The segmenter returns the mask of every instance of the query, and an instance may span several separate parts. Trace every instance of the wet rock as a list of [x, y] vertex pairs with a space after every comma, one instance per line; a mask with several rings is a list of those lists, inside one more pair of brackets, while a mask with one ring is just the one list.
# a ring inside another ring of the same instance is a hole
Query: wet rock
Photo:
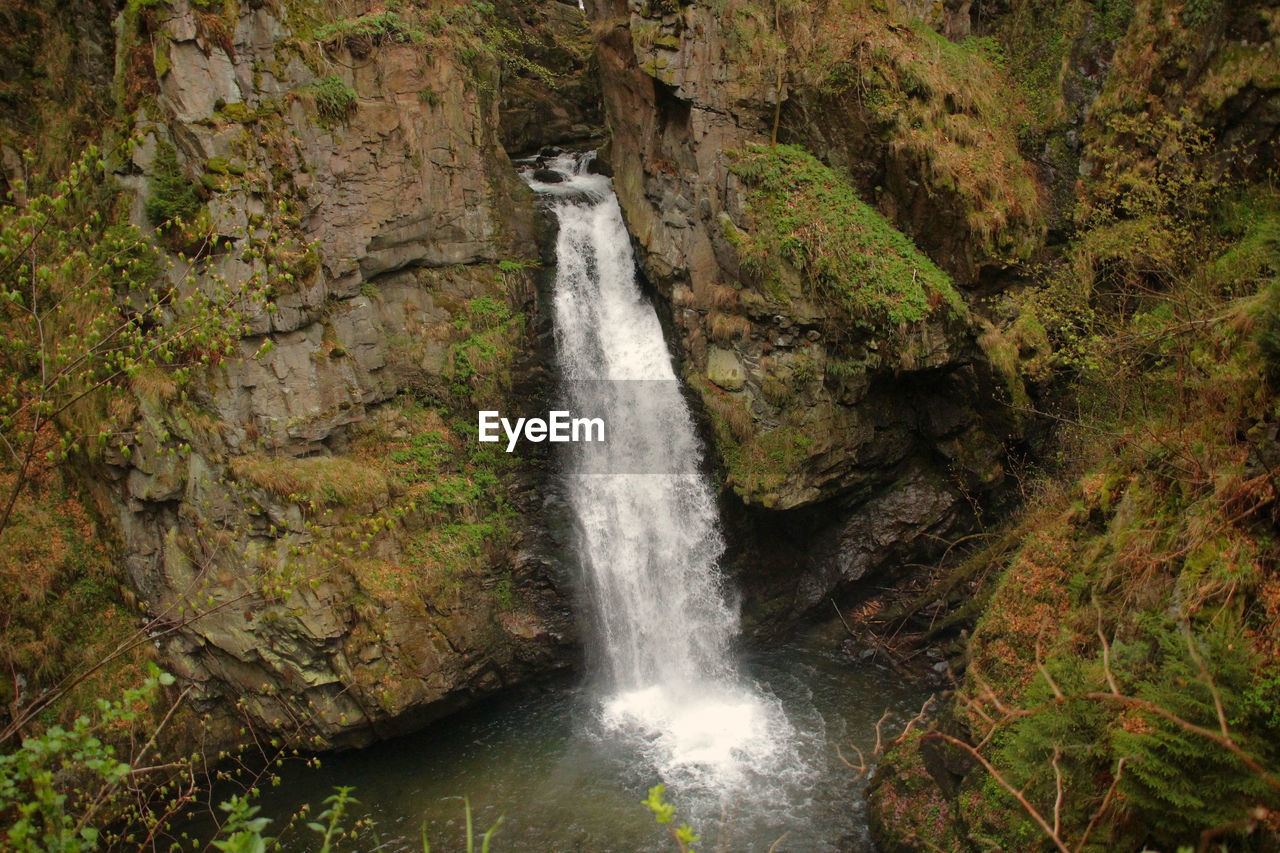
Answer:
[[739, 391], [746, 385], [746, 372], [741, 362], [735, 354], [727, 350], [717, 347], [712, 347], [708, 352], [707, 377], [714, 384], [728, 391]]

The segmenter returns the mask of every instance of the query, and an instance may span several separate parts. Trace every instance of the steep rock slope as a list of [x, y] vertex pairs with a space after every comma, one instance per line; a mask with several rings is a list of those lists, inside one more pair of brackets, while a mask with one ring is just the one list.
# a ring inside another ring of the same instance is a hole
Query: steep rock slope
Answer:
[[[63, 104], [48, 90], [48, 116], [89, 106], [110, 116], [103, 140], [131, 139], [110, 155], [122, 195], [107, 216], [154, 232], [177, 283], [194, 267], [202, 290], [238, 292], [238, 348], [183, 390], [161, 371], [143, 370], [131, 378], [132, 395], [109, 412], [119, 436], [92, 462], [98, 502], [119, 518], [121, 556], [164, 665], [189, 686], [192, 706], [237, 729], [243, 722], [313, 748], [352, 745], [405, 730], [520, 680], [567, 666], [574, 660], [572, 629], [559, 575], [539, 549], [541, 460], [486, 453], [474, 440], [476, 407], [511, 409], [542, 397], [546, 380], [536, 284], [543, 226], [502, 145], [504, 80], [524, 74], [544, 78], [545, 86], [516, 100], [561, 120], [534, 141], [566, 141], [592, 132], [593, 89], [580, 81], [562, 98], [559, 78], [585, 73], [581, 52], [563, 72], [538, 65], [571, 30], [581, 37], [583, 16], [460, 4], [392, 12], [371, 4], [263, 3], [175, 3], [126, 3], [114, 22], [114, 73], [107, 32], [85, 28], [78, 61], [97, 61], [98, 98]], [[30, 13], [53, 33], [60, 16], [36, 9]], [[6, 176], [16, 179], [15, 154], [7, 149]]]
[[1071, 229], [1033, 283], [1005, 307], [1046, 330], [1039, 359], [1061, 383], [1052, 403], [1063, 416], [1057, 460], [1029, 491], [1032, 501], [917, 602], [942, 602], [921, 620], [953, 632], [965, 624], [973, 631], [956, 666], [964, 671], [933, 732], [896, 741], [871, 782], [872, 828], [887, 850], [1068, 849], [1275, 849], [1280, 792], [1277, 589], [1277, 332], [1280, 316], [1280, 204], [1273, 181], [1280, 124], [1280, 18], [1273, 4], [1138, 1], [1131, 4], [1044, 2], [1007, 9], [984, 23], [1005, 47], [1019, 80], [1036, 84], [1040, 125], [1033, 129], [1054, 179], [1055, 219]]
[[[533, 520], [521, 492], [536, 483], [537, 470], [478, 455], [469, 431], [471, 403], [499, 406], [512, 399], [513, 384], [542, 358], [529, 331], [529, 315], [538, 311], [529, 264], [537, 258], [533, 206], [497, 139], [498, 61], [485, 54], [461, 58], [468, 45], [451, 31], [492, 27], [462, 6], [447, 20], [369, 14], [328, 22], [320, 9], [229, 9], [221, 31], [180, 3], [157, 15], [152, 50], [168, 49], [155, 109], [141, 108], [139, 127], [157, 140], [172, 139], [185, 165], [209, 176], [208, 227], [214, 235], [253, 235], [258, 215], [294, 238], [294, 256], [276, 246], [284, 274], [250, 321], [239, 359], [226, 365], [201, 403], [213, 429], [198, 427], [193, 417], [146, 419], [139, 453], [119, 469], [130, 500], [121, 513], [133, 579], [155, 609], [202, 589], [210, 609], [177, 635], [164, 652], [210, 696], [233, 696], [258, 724], [275, 727], [301, 717], [306, 734], [330, 744], [386, 735], [529, 675], [563, 664], [567, 613], [540, 565], [518, 557]], [[231, 251], [220, 272], [231, 280], [248, 280], [258, 271]], [[155, 172], [145, 142], [133, 156], [143, 183]], [[167, 454], [163, 434], [190, 444], [190, 453]]]
[[[985, 129], [994, 98], [974, 96], [975, 86], [1000, 81], [1000, 70], [928, 30], [842, 3], [819, 3], [784, 12], [760, 3], [588, 2], [597, 38], [617, 190], [649, 278], [669, 307], [678, 355], [708, 414], [718, 460], [740, 504], [729, 513], [741, 522], [741, 561], [756, 585], [748, 594], [774, 613], [800, 613], [872, 569], [926, 554], [970, 521], [966, 494], [992, 490], [1002, 481], [1002, 442], [1017, 428], [1017, 414], [992, 402], [1004, 390], [979, 346], [979, 326], [959, 292], [984, 268], [1035, 249], [1043, 230], [1034, 175], [1004, 131]], [[862, 191], [873, 163], [883, 185], [879, 198]], [[859, 85], [856, 75], [878, 75], [876, 84]]]

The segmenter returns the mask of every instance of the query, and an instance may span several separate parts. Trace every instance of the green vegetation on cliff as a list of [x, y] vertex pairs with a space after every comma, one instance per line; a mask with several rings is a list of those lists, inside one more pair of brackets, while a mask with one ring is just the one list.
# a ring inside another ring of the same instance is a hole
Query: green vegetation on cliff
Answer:
[[749, 188], [748, 199], [751, 227], [740, 238], [739, 252], [744, 270], [760, 278], [766, 291], [775, 292], [784, 262], [802, 273], [818, 297], [840, 304], [855, 322], [893, 327], [918, 322], [941, 308], [964, 315], [965, 307], [948, 276], [914, 246], [911, 241], [862, 200], [845, 180], [797, 146], [782, 145], [772, 148], [757, 146], [732, 157], [731, 169]]
[[[888, 195], [900, 204], [911, 195], [908, 181], [922, 181], [934, 198], [947, 197], [947, 209], [937, 215], [953, 222], [965, 233], [954, 236], [970, 244], [971, 262], [999, 265], [1028, 260], [1043, 240], [1044, 208], [1034, 170], [1020, 149], [1020, 136], [1030, 123], [1023, 93], [1012, 84], [1000, 46], [992, 39], [972, 37], [952, 42], [918, 20], [905, 20], [905, 26], [886, 26], [882, 18], [855, 11], [828, 25], [839, 37], [816, 52], [821, 59], [814, 84], [824, 104], [838, 113], [844, 110], [870, 124], [887, 149], [890, 162]], [[833, 137], [828, 145], [847, 144]], [[921, 230], [926, 223], [914, 222], [913, 227]]]
[[[1077, 189], [1073, 237], [1055, 261], [1039, 271], [1037, 285], [1005, 300], [1001, 310], [1018, 318], [994, 336], [1026, 383], [1023, 403], [1049, 409], [1059, 425], [1056, 462], [1024, 485], [1029, 500], [1021, 512], [989, 534], [957, 573], [994, 569], [997, 580], [982, 592], [960, 691], [939, 730], [892, 749], [873, 788], [880, 833], [888, 845], [924, 840], [911, 808], [944, 800], [949, 849], [1170, 849], [1224, 843], [1227, 849], [1272, 849], [1280, 800], [1280, 580], [1276, 535], [1280, 498], [1276, 345], [1280, 335], [1280, 198], [1274, 186], [1274, 161], [1253, 159], [1257, 116], [1238, 112], [1224, 140], [1222, 102], [1201, 95], [1227, 69], [1242, 70], [1229, 51], [1202, 51], [1198, 68], [1178, 65], [1196, 39], [1186, 20], [1227, 28], [1225, 19], [1193, 15], [1195, 5], [1138, 3], [1088, 129], [1087, 176]], [[1177, 65], [1189, 85], [1154, 97], [1147, 74]], [[948, 597], [963, 612], [968, 595], [952, 578], [923, 597]], [[1251, 67], [1236, 83], [1275, 93], [1276, 83], [1260, 83]], [[1247, 29], [1264, 18], [1246, 7], [1234, 25]], [[960, 768], [962, 781], [947, 778], [941, 766]]]

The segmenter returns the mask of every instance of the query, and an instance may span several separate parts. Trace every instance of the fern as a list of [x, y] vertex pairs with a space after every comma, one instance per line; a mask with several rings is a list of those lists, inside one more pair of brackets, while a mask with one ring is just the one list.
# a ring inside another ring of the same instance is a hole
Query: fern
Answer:
[[[1262, 778], [1215, 742], [1152, 713], [1126, 719], [1114, 734], [1116, 753], [1132, 757], [1121, 786], [1129, 814], [1149, 830], [1151, 842], [1172, 847], [1196, 837], [1207, 827], [1222, 827], [1237, 821], [1258, 803], [1274, 804], [1275, 795]], [[1245, 751], [1260, 758], [1265, 766], [1275, 766], [1280, 756], [1280, 734], [1269, 719], [1253, 713], [1246, 701], [1256, 664], [1237, 624], [1225, 612], [1217, 623], [1205, 629], [1196, 641], [1222, 702], [1232, 736]], [[1220, 728], [1213, 693], [1189, 651], [1184, 634], [1170, 625], [1156, 635], [1160, 664], [1137, 685], [1137, 695], [1185, 720], [1215, 732]]]

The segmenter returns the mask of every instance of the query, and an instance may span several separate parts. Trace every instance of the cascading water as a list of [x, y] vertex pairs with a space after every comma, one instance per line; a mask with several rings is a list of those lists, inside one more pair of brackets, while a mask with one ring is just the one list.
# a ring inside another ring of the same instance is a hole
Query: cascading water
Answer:
[[774, 696], [740, 676], [729, 652], [738, 628], [737, 612], [726, 600], [718, 565], [723, 548], [713, 492], [701, 470], [700, 447], [654, 309], [638, 287], [629, 237], [609, 179], [586, 172], [587, 157], [566, 154], [549, 164], [564, 180], [548, 184], [529, 177], [534, 189], [552, 196], [559, 227], [553, 309], [558, 361], [571, 410], [604, 418], [608, 431], [606, 448], [578, 446], [565, 467], [569, 501], [577, 523], [578, 550], [598, 627], [602, 673], [602, 724], [610, 734], [629, 738], [667, 784], [735, 801], [745, 796], [752, 780], [804, 772], [794, 748], [794, 732]]

